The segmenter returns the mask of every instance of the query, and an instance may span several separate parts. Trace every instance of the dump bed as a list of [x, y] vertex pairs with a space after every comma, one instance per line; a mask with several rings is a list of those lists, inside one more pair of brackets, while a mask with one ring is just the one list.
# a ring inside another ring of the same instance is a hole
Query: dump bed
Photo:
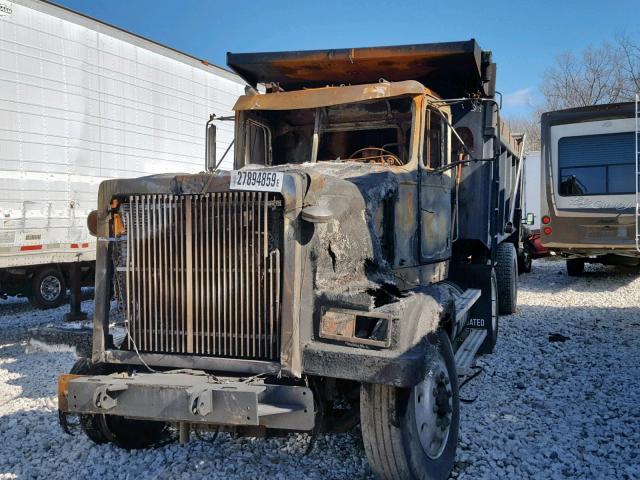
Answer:
[[474, 95], [493, 96], [495, 89], [495, 66], [491, 62], [491, 52], [482, 51], [477, 42], [472, 39], [467, 41], [396, 46], [303, 51], [257, 53], [227, 53], [227, 64], [250, 84], [265, 83], [276, 83], [285, 90], [290, 90], [331, 85], [375, 83], [382, 79], [389, 81], [417, 80], [446, 98]]

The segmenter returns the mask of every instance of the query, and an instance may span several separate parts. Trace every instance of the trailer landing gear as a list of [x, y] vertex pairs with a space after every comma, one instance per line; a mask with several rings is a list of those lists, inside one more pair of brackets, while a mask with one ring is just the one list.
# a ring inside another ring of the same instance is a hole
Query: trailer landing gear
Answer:
[[70, 311], [64, 315], [64, 321], [78, 321], [87, 319], [87, 314], [81, 311], [81, 277], [80, 262], [73, 262], [69, 269], [70, 275], [70, 287], [71, 292], [70, 299]]

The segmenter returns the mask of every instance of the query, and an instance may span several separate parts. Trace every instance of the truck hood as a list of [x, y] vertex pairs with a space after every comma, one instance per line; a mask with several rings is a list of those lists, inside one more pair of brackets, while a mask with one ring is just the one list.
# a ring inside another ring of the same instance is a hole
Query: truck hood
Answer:
[[303, 206], [322, 206], [333, 214], [329, 223], [313, 224], [314, 232], [309, 246], [311, 259], [315, 273], [315, 286], [317, 291], [330, 294], [362, 292], [377, 287], [382, 283], [394, 284], [389, 256], [384, 252], [384, 245], [392, 242], [393, 231], [391, 219], [387, 218], [390, 209], [385, 206], [393, 206], [398, 188], [398, 175], [388, 167], [354, 162], [321, 162], [303, 164], [292, 168], [307, 175], [309, 179], [308, 187]]
[[[362, 292], [385, 283], [394, 283], [388, 256], [383, 252], [383, 242], [388, 241], [393, 232], [389, 219], [385, 218], [385, 202], [393, 202], [398, 188], [398, 174], [388, 167], [354, 162], [322, 162], [268, 167], [249, 166], [244, 169], [260, 169], [281, 171], [287, 176], [298, 176], [305, 186], [302, 207], [320, 206], [331, 211], [330, 222], [312, 224], [299, 219], [300, 241], [307, 249], [313, 271], [315, 290], [329, 294]], [[165, 193], [170, 194], [196, 194], [208, 192], [229, 190], [230, 173], [224, 172], [216, 174], [166, 174], [130, 179], [119, 179], [102, 182], [99, 192], [98, 227], [98, 237], [108, 237], [108, 205], [115, 196]]]

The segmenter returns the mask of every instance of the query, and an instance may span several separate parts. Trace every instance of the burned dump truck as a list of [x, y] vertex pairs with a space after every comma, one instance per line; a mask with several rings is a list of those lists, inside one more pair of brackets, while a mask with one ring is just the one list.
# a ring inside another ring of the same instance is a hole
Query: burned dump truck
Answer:
[[521, 140], [510, 136], [500, 121], [495, 92], [496, 68], [491, 56], [473, 41], [364, 49], [228, 55], [228, 65], [251, 85], [235, 105], [234, 171], [216, 170], [216, 116], [207, 124], [208, 172], [196, 175], [164, 175], [102, 182], [92, 228], [98, 239], [93, 355], [59, 378], [59, 407], [64, 425], [74, 413], [88, 437], [99, 443], [110, 441], [127, 449], [154, 445], [169, 427], [178, 429], [181, 441], [187, 441], [191, 433], [212, 430], [254, 436], [302, 432], [342, 432], [360, 423], [367, 456], [378, 478], [446, 478], [454, 463], [459, 423], [458, 377], [469, 373], [475, 354], [492, 352], [496, 343], [499, 313], [515, 311], [521, 228]]

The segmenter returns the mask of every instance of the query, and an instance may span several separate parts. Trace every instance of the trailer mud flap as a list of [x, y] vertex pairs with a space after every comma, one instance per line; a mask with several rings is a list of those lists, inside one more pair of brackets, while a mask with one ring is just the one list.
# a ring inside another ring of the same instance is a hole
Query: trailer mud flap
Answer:
[[[481, 290], [481, 296], [470, 309], [466, 327], [471, 328], [487, 330], [487, 336], [483, 345], [479, 351], [483, 352], [487, 351], [487, 344], [491, 341], [492, 315], [493, 310], [491, 286], [493, 269], [491, 265], [467, 264], [457, 264], [450, 269], [449, 278], [458, 285], [466, 289], [472, 288]], [[497, 309], [495, 312], [497, 316]]]

